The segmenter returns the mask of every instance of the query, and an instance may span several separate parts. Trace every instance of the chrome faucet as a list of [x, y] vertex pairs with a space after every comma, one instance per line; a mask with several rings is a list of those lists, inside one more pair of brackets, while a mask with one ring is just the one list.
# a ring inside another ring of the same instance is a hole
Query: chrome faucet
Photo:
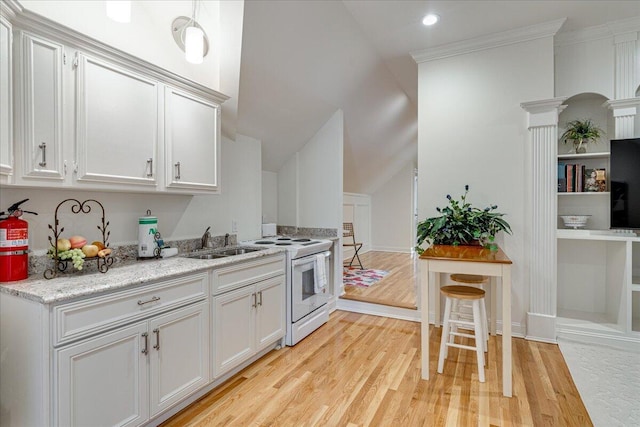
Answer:
[[226, 248], [229, 244], [229, 235], [230, 237], [229, 233], [226, 233], [224, 237], [224, 245]]
[[213, 243], [210, 232], [209, 233], [210, 225], [205, 231], [205, 232], [202, 237], [201, 240], [202, 249], [213, 247]]

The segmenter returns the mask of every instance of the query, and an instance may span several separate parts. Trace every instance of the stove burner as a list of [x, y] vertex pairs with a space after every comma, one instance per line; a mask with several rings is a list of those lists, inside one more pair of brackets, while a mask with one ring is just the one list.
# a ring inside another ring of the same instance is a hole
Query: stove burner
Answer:
[[283, 241], [288, 241], [292, 240], [291, 238], [287, 237], [281, 237], [276, 240]]
[[275, 245], [280, 246], [288, 246], [292, 245], [291, 243], [287, 242], [282, 242], [278, 243], [275, 243]]
[[253, 243], [263, 245], [270, 244], [274, 244], [274, 242], [272, 241], [257, 241]]
[[293, 242], [309, 242], [312, 240], [308, 238], [297, 238], [299, 239], [294, 239]]

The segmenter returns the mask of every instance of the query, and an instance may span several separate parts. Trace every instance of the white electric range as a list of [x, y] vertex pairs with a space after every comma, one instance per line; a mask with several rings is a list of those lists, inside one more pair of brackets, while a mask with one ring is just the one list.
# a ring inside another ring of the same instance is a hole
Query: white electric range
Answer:
[[331, 240], [278, 236], [243, 242], [243, 244], [268, 247], [277, 247], [286, 249], [286, 317], [287, 331], [285, 339], [286, 344], [290, 346], [294, 345], [328, 321], [329, 311], [327, 304], [331, 295], [333, 279], [330, 260], [332, 254], [329, 250], [333, 244]]

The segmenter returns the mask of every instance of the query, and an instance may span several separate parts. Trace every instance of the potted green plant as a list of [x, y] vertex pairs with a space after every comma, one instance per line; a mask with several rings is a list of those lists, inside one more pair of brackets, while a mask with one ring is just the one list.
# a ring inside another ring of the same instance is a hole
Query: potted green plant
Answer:
[[511, 234], [511, 227], [502, 217], [506, 214], [495, 212], [497, 205], [492, 205], [483, 209], [471, 206], [467, 199], [469, 185], [465, 185], [465, 192], [458, 201], [454, 199], [449, 195], [446, 196], [450, 204], [443, 208], [435, 208], [443, 215], [426, 219], [417, 224], [417, 240], [416, 251], [420, 254], [425, 250], [420, 246], [427, 240], [429, 244], [458, 245], [476, 245], [480, 244], [491, 249], [498, 249], [494, 241], [497, 233], [503, 231]]
[[605, 132], [600, 128], [590, 119], [579, 120], [577, 119], [567, 123], [565, 132], [561, 135], [560, 139], [565, 143], [572, 140], [574, 147], [574, 151], [576, 154], [581, 153], [585, 153], [587, 148], [582, 145], [593, 141], [595, 143]]

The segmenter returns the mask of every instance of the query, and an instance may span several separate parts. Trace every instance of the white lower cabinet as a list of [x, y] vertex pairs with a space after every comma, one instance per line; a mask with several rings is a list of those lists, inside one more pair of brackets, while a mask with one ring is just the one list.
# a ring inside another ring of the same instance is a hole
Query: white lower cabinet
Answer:
[[64, 426], [112, 425], [129, 426], [139, 425], [149, 419], [148, 360], [142, 351], [145, 347], [143, 335], [147, 334], [147, 322], [141, 322], [131, 326], [68, 346], [56, 352], [57, 378], [56, 397], [57, 395], [57, 425]]
[[219, 295], [214, 297], [214, 338], [215, 342], [214, 373], [216, 377], [220, 376], [274, 343], [285, 335], [285, 276], [281, 275]]
[[208, 304], [203, 301], [114, 331], [61, 348], [55, 353], [57, 394], [57, 424], [63, 426], [112, 425], [127, 426], [140, 425], [203, 386], [209, 382], [209, 327]]

